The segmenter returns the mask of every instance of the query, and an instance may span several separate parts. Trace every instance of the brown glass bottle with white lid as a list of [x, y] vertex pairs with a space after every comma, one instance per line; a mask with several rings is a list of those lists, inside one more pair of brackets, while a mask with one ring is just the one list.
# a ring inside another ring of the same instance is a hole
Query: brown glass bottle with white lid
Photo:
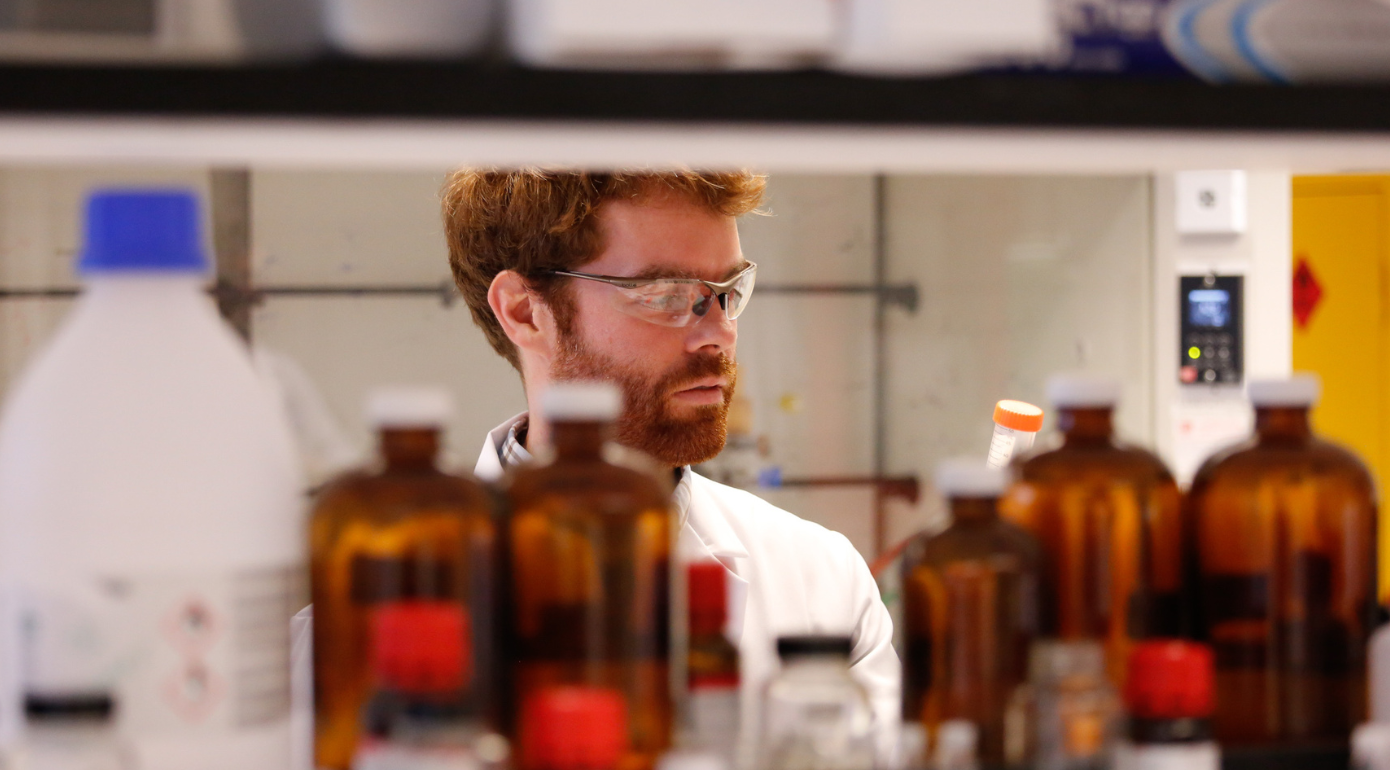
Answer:
[[[437, 465], [443, 427], [452, 412], [448, 392], [437, 388], [399, 387], [377, 390], [368, 399], [368, 418], [378, 432], [380, 457], [374, 465], [349, 472], [326, 484], [317, 497], [310, 524], [316, 768], [347, 770], [361, 737], [364, 709], [374, 690], [370, 645], [378, 615], [405, 604], [445, 607], [467, 635], [471, 660], [463, 662], [470, 671], [492, 671], [496, 523], [492, 495], [477, 481], [443, 472]], [[487, 676], [476, 676], [455, 697], [466, 717], [493, 722]]]
[[903, 661], [903, 720], [921, 722], [930, 734], [948, 720], [968, 720], [978, 728], [980, 761], [1001, 766], [1004, 760], [1004, 720], [1007, 704], [1015, 689], [1026, 680], [1029, 646], [1037, 635], [1037, 602], [1041, 548], [1027, 531], [999, 517], [997, 505], [1007, 486], [1007, 473], [977, 460], [947, 460], [938, 467], [935, 478], [938, 491], [949, 500], [951, 523], [940, 533], [919, 535], [908, 544], [901, 561], [905, 642]]
[[1048, 634], [1067, 640], [1093, 639], [1104, 645], [1108, 677], [1117, 686], [1123, 685], [1131, 646], [1141, 638], [1178, 636], [1182, 629], [1182, 544], [1181, 495], [1172, 474], [1160, 459], [1145, 449], [1122, 443], [1115, 438], [1113, 414], [1121, 395], [1120, 382], [1108, 377], [1078, 373], [1052, 376], [1047, 383], [1048, 397], [1057, 414], [1060, 442], [1016, 465], [1016, 480], [1002, 506], [1004, 516], [1033, 533], [1044, 547], [1045, 563], [1042, 625]]
[[1308, 413], [1320, 394], [1320, 383], [1314, 375], [1296, 375], [1290, 379], [1250, 381], [1247, 392], [1255, 409], [1255, 436], [1214, 456], [1199, 469], [1188, 494], [1185, 512], [1195, 539], [1189, 569], [1200, 634], [1215, 649], [1217, 699], [1213, 728], [1219, 742], [1239, 744], [1346, 741], [1352, 728], [1366, 717], [1366, 651], [1376, 612], [1376, 502], [1373, 481], [1364, 464], [1349, 451], [1314, 435]]
[[[668, 670], [671, 622], [669, 572], [673, 518], [669, 485], [653, 474], [606, 460], [606, 440], [621, 408], [621, 395], [612, 385], [596, 383], [557, 383], [542, 394], [540, 417], [548, 422], [552, 446], [540, 453], [541, 462], [520, 467], [509, 476], [507, 493], [510, 503], [508, 523], [511, 671], [518, 746], [532, 745], [540, 733], [556, 727], [527, 723], [540, 704], [580, 687], [592, 697], [621, 698], [624, 742], [618, 769], [649, 770], [672, 740], [672, 704]], [[523, 751], [520, 770], [544, 770], [530, 765]]]

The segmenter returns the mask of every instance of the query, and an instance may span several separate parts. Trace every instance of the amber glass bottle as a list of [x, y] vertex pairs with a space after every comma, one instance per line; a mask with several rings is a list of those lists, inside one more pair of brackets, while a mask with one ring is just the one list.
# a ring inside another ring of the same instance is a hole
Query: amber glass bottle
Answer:
[[1094, 639], [1105, 646], [1107, 674], [1117, 687], [1122, 686], [1133, 641], [1154, 636], [1177, 636], [1182, 630], [1182, 527], [1180, 494], [1172, 474], [1157, 457], [1144, 449], [1120, 444], [1114, 439], [1112, 415], [1121, 393], [1118, 381], [1091, 376], [1069, 375], [1052, 377], [1047, 393], [1058, 414], [1061, 445], [1026, 458], [1017, 468], [1017, 480], [1002, 505], [1004, 516], [1033, 533], [1044, 547], [1043, 629], [1050, 634], [1068, 640]]
[[902, 564], [906, 648], [904, 658], [904, 719], [921, 721], [930, 733], [945, 720], [969, 720], [978, 726], [980, 758], [985, 765], [1002, 765], [1004, 758], [1004, 714], [1013, 691], [1026, 680], [1029, 646], [1036, 634], [1040, 549], [1029, 533], [999, 517], [996, 505], [1007, 484], [1005, 472], [974, 461], [954, 460], [943, 463], [936, 473], [937, 489], [949, 499], [952, 523], [940, 534], [921, 534], [907, 546]]
[[[542, 408], [551, 429], [554, 459], [547, 463], [519, 468], [509, 480], [509, 533], [512, 659], [519, 743], [525, 747], [557, 728], [528, 723], [528, 717], [558, 693], [582, 688], [592, 700], [606, 692], [623, 700], [626, 742], [619, 770], [649, 770], [671, 741], [672, 713], [668, 666], [670, 641], [669, 560], [672, 533], [670, 491], [653, 475], [604, 460], [606, 430], [621, 408], [618, 390], [606, 385], [566, 383], [553, 386], [544, 394]], [[525, 752], [521, 755], [522, 770], [543, 770], [529, 765]]]
[[[369, 416], [379, 430], [381, 460], [377, 467], [350, 472], [326, 485], [318, 496], [310, 524], [311, 577], [314, 612], [315, 758], [317, 768], [347, 770], [360, 737], [364, 709], [373, 691], [371, 638], [376, 611], [406, 602], [450, 603], [456, 607], [455, 618], [469, 630], [472, 660], [462, 663], [468, 671], [487, 672], [491, 667], [493, 597], [491, 578], [495, 556], [494, 508], [490, 494], [477, 482], [441, 472], [436, 465], [442, 427], [449, 414], [449, 397], [445, 391], [421, 388], [397, 388], [375, 392], [368, 403]], [[487, 677], [475, 675], [465, 696], [475, 713], [488, 711]]]
[[1217, 702], [1213, 729], [1222, 743], [1262, 743], [1327, 740], [1343, 742], [1366, 713], [1366, 650], [1375, 615], [1376, 543], [1376, 505], [1372, 480], [1363, 464], [1348, 451], [1312, 435], [1308, 413], [1319, 393], [1319, 381], [1309, 374], [1283, 380], [1250, 382], [1248, 391], [1256, 413], [1255, 437], [1210, 458], [1196, 474], [1185, 508], [1196, 543], [1189, 566], [1200, 621], [1199, 632], [1215, 649]]

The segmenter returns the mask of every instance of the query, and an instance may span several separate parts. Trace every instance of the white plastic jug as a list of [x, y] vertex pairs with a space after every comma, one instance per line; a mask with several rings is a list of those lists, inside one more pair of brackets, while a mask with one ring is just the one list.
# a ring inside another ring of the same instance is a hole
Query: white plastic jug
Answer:
[[287, 425], [239, 339], [222, 323], [203, 287], [208, 276], [195, 197], [185, 191], [96, 192], [87, 203], [87, 239], [79, 266], [86, 288], [65, 324], [14, 387], [0, 417], [0, 575], [3, 579], [3, 716], [8, 741], [18, 739], [26, 710], [78, 707], [95, 697], [114, 700], [114, 725], [143, 770], [206, 768], [281, 770], [289, 765], [289, 622], [297, 607], [304, 554], [303, 491]]

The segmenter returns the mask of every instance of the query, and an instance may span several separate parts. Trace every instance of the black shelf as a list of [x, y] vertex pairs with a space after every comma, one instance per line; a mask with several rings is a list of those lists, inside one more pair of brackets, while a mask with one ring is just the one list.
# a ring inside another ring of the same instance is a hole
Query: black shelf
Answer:
[[816, 125], [938, 126], [1369, 132], [1390, 130], [1390, 85], [1291, 87], [1248, 85], [1215, 87], [1192, 80], [1129, 79], [1033, 74], [981, 74], [936, 78], [871, 78], [817, 71], [730, 73], [603, 72], [536, 69], [484, 62], [375, 62], [325, 60], [306, 63], [246, 66], [96, 66], [0, 65], [0, 115], [25, 115], [453, 119], [499, 119], [682, 122], [743, 122]]

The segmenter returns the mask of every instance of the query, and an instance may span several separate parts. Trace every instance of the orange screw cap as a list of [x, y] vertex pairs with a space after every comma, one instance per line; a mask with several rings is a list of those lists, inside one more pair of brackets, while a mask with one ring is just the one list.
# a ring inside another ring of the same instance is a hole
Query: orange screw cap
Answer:
[[1001, 400], [996, 405], [993, 417], [994, 422], [1003, 427], [1025, 432], [1036, 433], [1042, 429], [1044, 418], [1044, 411], [1038, 407], [1028, 403], [1014, 400]]

